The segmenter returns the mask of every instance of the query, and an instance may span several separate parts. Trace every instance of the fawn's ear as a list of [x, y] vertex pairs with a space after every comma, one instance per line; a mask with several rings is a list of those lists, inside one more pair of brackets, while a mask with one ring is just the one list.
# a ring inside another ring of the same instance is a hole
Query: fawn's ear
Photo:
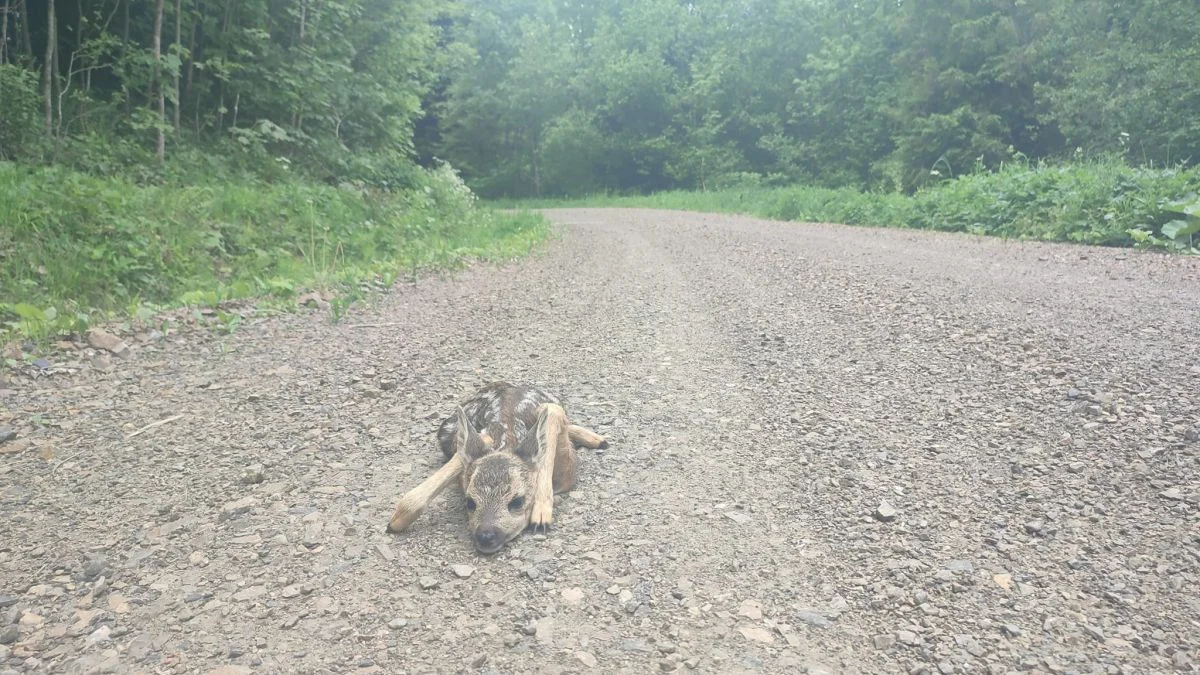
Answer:
[[454, 444], [455, 451], [462, 456], [468, 464], [484, 456], [490, 450], [489, 446], [468, 420], [466, 413], [461, 406], [456, 409]]
[[527, 434], [518, 446], [513, 451], [515, 455], [527, 463], [537, 464], [546, 451], [544, 440], [545, 436], [544, 432], [545, 416], [539, 416], [537, 423]]

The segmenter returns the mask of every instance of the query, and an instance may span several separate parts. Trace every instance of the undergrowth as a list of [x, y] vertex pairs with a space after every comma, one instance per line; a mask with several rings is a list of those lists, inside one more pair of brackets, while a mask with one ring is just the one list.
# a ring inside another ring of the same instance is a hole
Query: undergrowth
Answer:
[[[446, 269], [470, 259], [508, 259], [528, 252], [549, 233], [545, 220], [531, 213], [502, 213], [480, 207], [468, 189], [448, 167], [423, 175], [423, 185], [398, 193], [294, 182], [270, 184], [252, 181], [188, 186], [139, 184], [127, 178], [95, 176], [59, 167], [32, 167], [0, 162], [0, 343], [5, 333], [32, 340], [85, 331], [96, 320], [148, 314], [148, 308], [215, 306], [224, 301], [254, 297], [289, 299], [308, 289], [355, 289], [367, 282], [387, 284], [425, 269]], [[345, 297], [334, 302], [337, 314], [345, 311]]]
[[800, 186], [770, 188], [751, 185], [706, 192], [675, 191], [636, 196], [599, 195], [581, 198], [497, 202], [497, 205], [543, 208], [575, 206], [626, 206], [748, 214], [773, 219], [951, 231], [1011, 238], [1074, 242], [1097, 245], [1154, 247], [1182, 252], [1195, 252], [1200, 225], [1200, 168], [1135, 168], [1109, 159], [1063, 165], [1010, 164], [996, 172], [981, 172], [943, 181], [909, 195], [895, 192], [868, 193], [849, 188], [836, 189]]

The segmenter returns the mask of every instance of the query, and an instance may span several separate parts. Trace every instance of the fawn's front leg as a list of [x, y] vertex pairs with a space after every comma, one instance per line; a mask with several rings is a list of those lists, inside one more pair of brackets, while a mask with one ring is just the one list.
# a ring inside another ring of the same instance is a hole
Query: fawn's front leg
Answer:
[[423, 482], [402, 497], [386, 529], [390, 533], [401, 532], [412, 524], [435, 497], [461, 473], [464, 467], [464, 461], [460, 453], [456, 453], [449, 461]]
[[536, 431], [539, 448], [535, 459], [533, 500], [529, 524], [536, 530], [546, 530], [552, 521], [554, 492], [554, 473], [556, 458], [560, 448], [566, 448], [569, 441], [567, 430], [567, 420], [565, 412], [561, 406], [554, 404], [543, 404], [540, 410]]

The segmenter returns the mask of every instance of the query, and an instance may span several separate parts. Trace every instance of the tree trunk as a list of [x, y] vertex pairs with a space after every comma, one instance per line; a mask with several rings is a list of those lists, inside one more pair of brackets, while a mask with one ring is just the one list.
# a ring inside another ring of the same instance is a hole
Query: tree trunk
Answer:
[[24, 54], [32, 61], [33, 57], [33, 51], [28, 16], [27, 0], [22, 0], [19, 6], [19, 11], [22, 37], [23, 49]]
[[45, 130], [48, 137], [53, 135], [53, 79], [54, 56], [57, 36], [55, 10], [55, 0], [49, 0], [48, 5], [47, 33], [46, 48], [44, 57], [42, 83], [44, 102], [45, 124]]
[[[180, 130], [180, 121], [182, 100], [183, 100], [180, 86], [181, 82], [180, 72], [182, 68], [176, 68], [173, 74], [173, 83], [175, 96], [175, 100], [173, 112], [173, 122], [176, 135], [178, 135]], [[177, 52], [181, 52], [182, 10], [182, 0], [176, 0], [175, 7], [175, 43]]]
[[6, 57], [8, 38], [8, 19], [10, 8], [9, 0], [5, 0], [0, 18], [0, 65], [6, 63]]
[[154, 90], [160, 122], [157, 127], [156, 138], [156, 155], [159, 165], [163, 164], [165, 160], [165, 135], [163, 127], [166, 123], [165, 100], [162, 82], [161, 53], [161, 40], [164, 6], [164, 0], [156, 0], [155, 19], [152, 40], [152, 57], [154, 64], [152, 92]]
[[[123, 7], [123, 17], [122, 36], [121, 55], [123, 59], [127, 56], [130, 33], [130, 4], [133, 0], [124, 0]], [[123, 111], [127, 117], [130, 113], [131, 105], [131, 96], [130, 87], [124, 86], [124, 92]]]
[[11, 11], [8, 7], [8, 0], [4, 0], [4, 17], [0, 17], [0, 65], [8, 63], [8, 11]]
[[539, 148], [536, 142], [535, 143], [532, 154], [532, 161], [534, 188], [536, 197], [541, 197], [541, 178], [540, 155]]
[[[299, 36], [297, 47], [302, 48], [305, 40], [308, 4], [308, 0], [300, 0], [301, 13], [300, 17]], [[298, 129], [302, 129], [303, 115], [303, 101], [300, 102], [299, 108], [293, 116], [293, 126]]]
[[[194, 65], [196, 60], [197, 40], [197, 33], [200, 13], [199, 8], [199, 0], [195, 0], [195, 11], [190, 27], [189, 48], [188, 52], [189, 56], [187, 66], [185, 78], [183, 84], [183, 91], [179, 94], [181, 104], [185, 94], [190, 94], [192, 87]], [[197, 121], [196, 129], [196, 133], [199, 134], [199, 124], [198, 126], [200, 104], [198, 96], [195, 105], [195, 117]]]
[[[218, 136], [222, 132], [224, 128], [226, 81], [225, 78], [221, 78], [218, 85], [219, 91], [218, 118]], [[220, 35], [223, 36], [227, 34], [230, 25], [232, 9], [232, 0], [227, 0], [225, 7], [222, 25]]]

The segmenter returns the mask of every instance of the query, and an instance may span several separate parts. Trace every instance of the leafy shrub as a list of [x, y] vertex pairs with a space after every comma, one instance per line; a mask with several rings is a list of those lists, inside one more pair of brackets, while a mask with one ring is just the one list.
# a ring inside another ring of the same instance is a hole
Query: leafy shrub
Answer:
[[3, 109], [0, 119], [0, 160], [30, 159], [40, 160], [46, 150], [44, 127], [44, 119], [41, 115], [41, 103], [36, 76], [30, 71], [11, 64], [0, 64], [0, 99]]
[[47, 316], [78, 318], [96, 310], [116, 311], [140, 304], [207, 303], [262, 293], [289, 294], [305, 287], [328, 287], [378, 276], [394, 279], [400, 271], [451, 266], [468, 257], [506, 257], [527, 251], [547, 234], [544, 221], [537, 216], [492, 214], [478, 207], [473, 196], [449, 165], [417, 176], [421, 186], [403, 193], [292, 182], [271, 184], [251, 182], [204, 185], [140, 185], [128, 178], [103, 178], [59, 167], [33, 168], [0, 161], [0, 253], [0, 311], [23, 332]]

